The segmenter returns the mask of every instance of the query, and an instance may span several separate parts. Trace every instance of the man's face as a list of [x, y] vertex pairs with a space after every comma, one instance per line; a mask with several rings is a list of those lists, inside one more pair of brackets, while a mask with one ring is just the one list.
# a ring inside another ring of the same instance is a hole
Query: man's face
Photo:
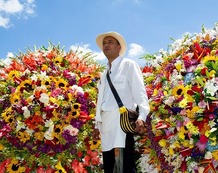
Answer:
[[114, 37], [108, 36], [104, 38], [103, 41], [103, 52], [108, 59], [114, 59], [118, 57], [119, 55], [119, 54], [121, 47], [118, 42]]

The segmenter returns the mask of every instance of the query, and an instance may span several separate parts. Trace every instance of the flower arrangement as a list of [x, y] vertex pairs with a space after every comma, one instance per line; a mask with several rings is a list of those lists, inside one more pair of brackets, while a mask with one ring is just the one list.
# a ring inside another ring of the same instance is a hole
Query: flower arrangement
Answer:
[[[150, 140], [145, 143], [145, 151], [140, 161], [143, 162], [143, 157], [147, 157], [146, 152], [149, 148], [150, 152], [149, 158], [159, 171], [172, 172], [214, 173], [218, 171], [218, 24], [212, 29], [206, 29], [203, 27], [201, 33], [192, 35], [187, 33], [180, 39], [176, 40], [170, 47], [169, 51], [160, 50], [157, 54], [145, 56], [145, 58], [149, 58], [150, 66], [144, 67], [143, 71], [145, 78], [145, 82], [147, 85], [147, 90], [150, 101], [151, 110], [150, 119], [150, 124], [148, 123], [146, 138]], [[146, 141], [142, 139], [142, 142]]]
[[93, 119], [95, 111], [96, 96], [97, 92], [96, 87], [97, 81], [102, 68], [98, 63], [94, 61], [92, 54], [88, 53], [84, 55], [78, 51], [65, 53], [63, 49], [58, 45], [56, 46], [50, 43], [48, 48], [42, 47], [31, 50], [11, 58], [11, 62], [8, 64], [1, 63], [0, 74], [0, 91], [1, 95], [0, 100], [0, 173], [20, 173], [24, 172], [51, 173], [58, 172], [67, 173], [72, 172], [76, 173], [101, 172], [101, 163], [99, 141], [92, 141], [91, 134], [94, 126]]

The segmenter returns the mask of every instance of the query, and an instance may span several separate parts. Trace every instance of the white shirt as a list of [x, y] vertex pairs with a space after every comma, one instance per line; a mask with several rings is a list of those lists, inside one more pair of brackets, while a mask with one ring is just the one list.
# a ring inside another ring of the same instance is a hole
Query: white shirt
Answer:
[[[138, 104], [139, 107], [139, 118], [145, 121], [148, 114], [150, 110], [147, 96], [144, 84], [142, 73], [138, 65], [133, 61], [129, 59], [118, 57], [112, 63], [110, 71], [110, 77], [113, 84], [118, 93], [120, 98], [123, 102], [124, 106], [130, 109], [135, 109]], [[95, 121], [96, 119], [96, 127], [99, 128], [101, 135], [102, 151], [108, 151], [114, 148], [125, 148], [125, 141], [126, 135], [120, 127], [120, 117], [119, 108], [117, 103], [111, 90], [106, 77], [106, 73], [109, 67], [103, 74], [98, 85], [98, 91], [99, 89], [97, 107]]]
[[[138, 65], [133, 61], [129, 59], [118, 57], [112, 63], [112, 65], [110, 71], [110, 76], [111, 80], [121, 99], [125, 107], [135, 110], [135, 109], [138, 104], [139, 108], [139, 119], [141, 119], [145, 121], [148, 114], [150, 110], [147, 95], [144, 84], [144, 82], [141, 70]], [[101, 110], [104, 111], [110, 111], [118, 108], [118, 106], [113, 94], [108, 83], [107, 79], [106, 78]]]

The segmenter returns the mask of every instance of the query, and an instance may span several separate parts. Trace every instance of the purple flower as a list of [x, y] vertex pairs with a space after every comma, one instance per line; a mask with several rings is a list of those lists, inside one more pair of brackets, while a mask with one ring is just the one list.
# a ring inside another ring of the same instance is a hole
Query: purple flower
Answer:
[[79, 129], [82, 127], [83, 123], [81, 120], [76, 119], [72, 119], [71, 121], [71, 125], [76, 128]]
[[77, 141], [77, 136], [72, 136], [70, 135], [70, 131], [69, 130], [65, 130], [62, 135], [64, 139], [68, 142], [72, 144], [75, 144]]

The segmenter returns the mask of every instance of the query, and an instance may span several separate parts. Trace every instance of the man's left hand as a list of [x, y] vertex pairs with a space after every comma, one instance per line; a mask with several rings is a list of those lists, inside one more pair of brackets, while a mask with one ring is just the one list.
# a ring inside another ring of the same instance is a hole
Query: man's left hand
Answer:
[[144, 123], [146, 122], [142, 121], [144, 120], [138, 119], [136, 121], [136, 127], [135, 131], [140, 134], [143, 134], [145, 131], [145, 124]]

